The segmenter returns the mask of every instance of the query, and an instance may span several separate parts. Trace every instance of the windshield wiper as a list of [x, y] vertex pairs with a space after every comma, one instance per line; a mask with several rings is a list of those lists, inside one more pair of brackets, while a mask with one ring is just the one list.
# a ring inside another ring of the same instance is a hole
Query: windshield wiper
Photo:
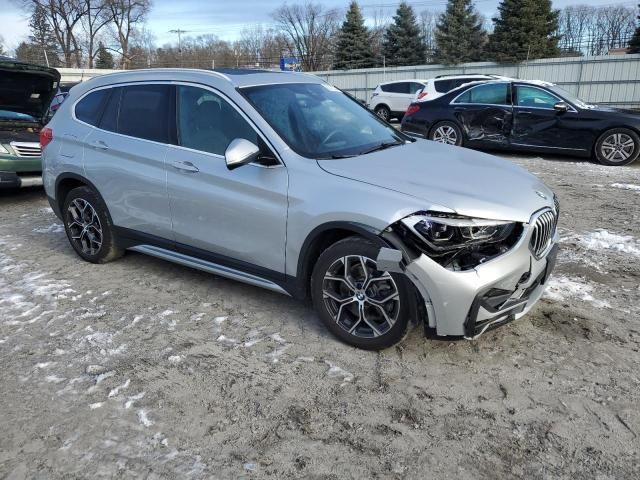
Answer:
[[352, 158], [356, 156], [357, 155], [349, 154], [335, 154], [324, 157], [319, 157], [315, 159], [320, 160], [337, 159], [341, 159]]
[[359, 153], [362, 155], [371, 153], [404, 144], [406, 142], [400, 141], [394, 141], [392, 142], [384, 142], [377, 145]]

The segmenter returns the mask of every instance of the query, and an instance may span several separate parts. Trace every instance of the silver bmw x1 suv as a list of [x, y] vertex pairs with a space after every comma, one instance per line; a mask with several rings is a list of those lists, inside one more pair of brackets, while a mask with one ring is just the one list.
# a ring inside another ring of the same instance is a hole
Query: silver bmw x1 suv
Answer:
[[44, 186], [52, 208], [64, 223], [68, 239], [79, 256], [90, 262], [105, 263], [133, 250], [296, 297], [310, 297], [326, 327], [346, 343], [366, 349], [383, 349], [401, 340], [412, 325], [424, 321], [425, 331], [438, 335], [471, 338], [525, 314], [540, 297], [554, 265], [557, 249], [558, 204], [552, 191], [524, 169], [489, 155], [409, 137], [383, 122], [356, 101], [314, 76], [285, 72], [159, 69], [119, 73], [97, 77], [76, 86], [42, 134]]

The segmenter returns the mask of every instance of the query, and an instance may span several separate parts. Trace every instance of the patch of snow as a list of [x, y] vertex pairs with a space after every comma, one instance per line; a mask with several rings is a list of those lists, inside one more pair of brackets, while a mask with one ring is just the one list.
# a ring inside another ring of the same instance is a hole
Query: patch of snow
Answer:
[[640, 185], [631, 184], [627, 184], [615, 183], [610, 185], [612, 187], [625, 190], [636, 191], [640, 192]]
[[103, 381], [116, 375], [114, 371], [108, 371], [104, 373], [102, 373], [96, 376], [96, 385], [101, 383]]
[[166, 317], [174, 314], [178, 312], [176, 312], [171, 310], [166, 310], [159, 314], [160, 317]]
[[310, 363], [315, 361], [315, 359], [316, 358], [312, 357], [301, 356], [296, 359], [303, 362], [305, 362]]
[[325, 359], [325, 362], [329, 367], [327, 374], [330, 377], [342, 377], [343, 382], [340, 386], [344, 386], [348, 383], [352, 382], [354, 378], [354, 375], [329, 361]]
[[100, 408], [103, 406], [103, 402], [97, 402], [89, 405], [89, 408], [92, 410]]
[[40, 233], [61, 233], [65, 231], [63, 225], [58, 223], [54, 223], [46, 227], [40, 227], [33, 229], [33, 232]]
[[581, 245], [590, 250], [595, 250], [599, 251], [606, 250], [612, 250], [620, 253], [640, 256], [640, 242], [629, 235], [622, 235], [611, 233], [606, 230], [599, 230], [583, 235], [579, 235], [575, 237]]
[[609, 308], [610, 306], [608, 302], [595, 299], [592, 294], [595, 288], [592, 284], [587, 283], [583, 280], [579, 278], [564, 277], [566, 276], [552, 276], [549, 280], [544, 295], [547, 299], [560, 302], [572, 298], [588, 302], [599, 308]]
[[153, 425], [153, 423], [148, 417], [148, 413], [146, 410], [142, 409], [140, 410], [139, 410], [137, 414], [139, 422], [146, 427], [149, 427]]
[[275, 333], [270, 336], [270, 338], [279, 343], [286, 343], [286, 341], [279, 333]]
[[173, 355], [168, 357], [168, 361], [171, 363], [176, 364], [181, 362], [184, 357], [183, 355]]
[[275, 349], [271, 352], [267, 354], [267, 357], [270, 358], [272, 363], [278, 363], [280, 358], [286, 351], [286, 350], [291, 346], [287, 344]]
[[47, 368], [52, 365], [55, 365], [56, 363], [57, 362], [53, 362], [49, 361], [50, 362], [45, 362], [37, 363], [35, 366], [36, 368], [41, 369]]
[[244, 470], [248, 471], [249, 472], [255, 472], [257, 469], [257, 465], [253, 463], [245, 463], [243, 466]]
[[45, 378], [47, 382], [52, 383], [59, 383], [65, 381], [66, 379], [62, 377], [60, 377], [54, 374], [55, 375], [50, 375]]
[[221, 342], [233, 344], [237, 344], [238, 342], [238, 340], [231, 338], [229, 338], [224, 335], [221, 335], [216, 339]]
[[118, 395], [120, 391], [126, 389], [130, 384], [130, 379], [127, 379], [123, 384], [114, 388], [109, 392], [108, 397], [109, 398], [113, 397]]
[[141, 392], [137, 394], [129, 397], [128, 398], [128, 399], [125, 403], [125, 409], [129, 409], [135, 402], [136, 401], [140, 400], [145, 397], [145, 392]]
[[229, 318], [226, 316], [219, 316], [214, 318], [214, 322], [219, 325], [221, 324]]

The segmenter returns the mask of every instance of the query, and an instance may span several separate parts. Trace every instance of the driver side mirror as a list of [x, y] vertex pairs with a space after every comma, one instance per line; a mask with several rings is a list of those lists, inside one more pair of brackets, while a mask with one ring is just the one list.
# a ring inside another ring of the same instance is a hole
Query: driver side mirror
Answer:
[[564, 113], [568, 111], [569, 109], [569, 105], [565, 102], [558, 102], [553, 106], [554, 110], [555, 110], [560, 113]]
[[258, 158], [260, 151], [259, 147], [247, 140], [242, 138], [236, 138], [230, 143], [225, 152], [225, 160], [227, 168], [231, 170], [255, 161]]

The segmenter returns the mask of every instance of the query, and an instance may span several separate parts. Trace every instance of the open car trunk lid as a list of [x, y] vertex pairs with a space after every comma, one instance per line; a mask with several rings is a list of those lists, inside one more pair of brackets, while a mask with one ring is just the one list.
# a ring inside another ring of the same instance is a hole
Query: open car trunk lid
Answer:
[[[0, 57], [0, 123], [15, 120], [19, 123], [21, 118], [14, 118], [16, 113], [30, 116], [42, 123], [50, 103], [58, 88], [60, 80], [60, 73], [55, 69], [43, 66], [33, 65], [16, 61], [7, 57]], [[6, 115], [1, 115], [3, 110]], [[9, 111], [15, 115], [9, 115]]]

